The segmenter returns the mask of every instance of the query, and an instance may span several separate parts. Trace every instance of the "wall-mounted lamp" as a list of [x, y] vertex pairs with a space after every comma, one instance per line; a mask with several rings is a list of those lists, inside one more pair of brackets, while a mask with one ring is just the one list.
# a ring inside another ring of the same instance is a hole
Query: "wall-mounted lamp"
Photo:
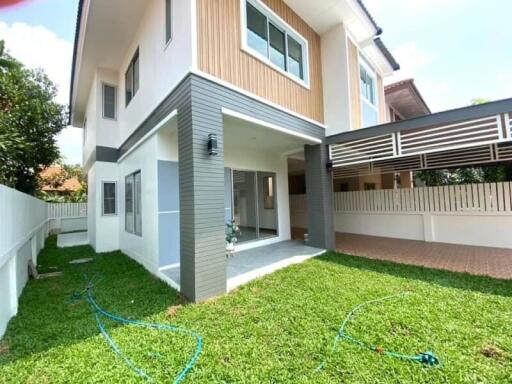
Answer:
[[208, 153], [209, 155], [214, 156], [218, 154], [218, 148], [217, 139], [217, 135], [215, 134], [209, 134], [208, 137]]
[[326, 168], [329, 172], [330, 171], [333, 169], [333, 162], [332, 160], [328, 160], [326, 164]]

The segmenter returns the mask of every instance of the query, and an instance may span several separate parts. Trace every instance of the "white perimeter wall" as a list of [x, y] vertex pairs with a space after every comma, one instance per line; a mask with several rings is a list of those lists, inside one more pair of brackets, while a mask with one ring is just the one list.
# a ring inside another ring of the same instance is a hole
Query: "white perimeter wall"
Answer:
[[[340, 232], [414, 240], [505, 248], [512, 248], [512, 237], [510, 233], [512, 226], [512, 219], [511, 204], [497, 204], [496, 200], [507, 195], [507, 185], [498, 183], [495, 188], [489, 188], [490, 192], [484, 193], [489, 201], [495, 201], [494, 206], [483, 203], [478, 209], [473, 207], [468, 211], [451, 211], [439, 212], [434, 210], [439, 208], [439, 197], [430, 200], [434, 202], [432, 211], [425, 211], [427, 202], [421, 202], [421, 211], [407, 211], [407, 209], [397, 209], [398, 206], [386, 205], [377, 206], [376, 210], [350, 210], [339, 209], [348, 204], [356, 208], [362, 205], [370, 206], [372, 193], [376, 195], [388, 194], [384, 191], [335, 193], [335, 209], [334, 216], [335, 232]], [[290, 200], [291, 218], [291, 227], [307, 228], [307, 204], [305, 195], [292, 195]], [[453, 203], [462, 200], [467, 204], [468, 198], [461, 199], [464, 195], [462, 191], [471, 189], [461, 185], [457, 193], [446, 199], [451, 201], [451, 210], [454, 206]], [[418, 196], [424, 196], [428, 199], [431, 189], [422, 192], [420, 188], [409, 190], [400, 190], [402, 197], [410, 191], [415, 191], [416, 201]], [[410, 200], [400, 200], [410, 209], [414, 206], [412, 196]], [[382, 208], [399, 210], [395, 212], [379, 212], [378, 208]], [[358, 198], [357, 195], [363, 196], [365, 193], [367, 198]], [[470, 186], [472, 190], [481, 189]], [[501, 189], [504, 193], [496, 193]], [[501, 206], [504, 210], [498, 211]], [[497, 209], [492, 211], [485, 209]], [[343, 205], [339, 202], [344, 200]]]
[[11, 317], [17, 313], [18, 299], [28, 279], [28, 263], [31, 258], [37, 266], [37, 257], [43, 246], [48, 233], [47, 204], [42, 201], [4, 186], [0, 184], [0, 298], [0, 337], [2, 336]]

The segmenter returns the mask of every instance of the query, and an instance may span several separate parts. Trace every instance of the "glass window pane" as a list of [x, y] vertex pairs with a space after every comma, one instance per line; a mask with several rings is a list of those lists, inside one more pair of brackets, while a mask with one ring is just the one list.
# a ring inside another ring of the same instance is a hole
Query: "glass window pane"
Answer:
[[109, 215], [116, 214], [116, 184], [112, 182], [107, 182], [103, 184], [103, 215]]
[[133, 175], [130, 175], [125, 178], [125, 229], [127, 232], [134, 233], [134, 218], [133, 195]]
[[135, 233], [142, 236], [142, 226], [141, 203], [141, 173], [137, 172], [134, 176], [134, 201], [135, 225]]
[[363, 117], [362, 126], [365, 127], [373, 126], [378, 124], [378, 111], [367, 102], [364, 99], [361, 104], [362, 104], [362, 111]]
[[271, 23], [269, 23], [270, 57], [271, 62], [279, 67], [284, 70], [286, 69], [285, 64], [285, 34]]
[[105, 84], [103, 84], [103, 117], [107, 118], [116, 119], [116, 88]]
[[268, 57], [268, 47], [267, 40], [268, 42], [267, 31], [267, 21], [266, 17], [253, 6], [249, 3], [247, 3], [246, 11], [247, 13], [247, 42], [248, 46], [255, 50], [266, 57]]
[[375, 104], [375, 91], [374, 80], [363, 66], [361, 66], [360, 69], [360, 78], [361, 94], [369, 101], [373, 104]]
[[138, 50], [133, 60], [133, 94], [134, 96], [137, 92], [139, 88], [139, 55]]
[[288, 72], [296, 76], [301, 79], [304, 79], [303, 66], [303, 60], [302, 45], [292, 38], [293, 37], [288, 36]]
[[126, 105], [128, 105], [131, 100], [133, 96], [133, 68], [131, 64], [130, 64], [125, 74], [125, 93]]
[[172, 36], [172, 32], [171, 21], [172, 20], [171, 15], [172, 15], [171, 0], [165, 0], [165, 17], [166, 37], [166, 42], [169, 42]]

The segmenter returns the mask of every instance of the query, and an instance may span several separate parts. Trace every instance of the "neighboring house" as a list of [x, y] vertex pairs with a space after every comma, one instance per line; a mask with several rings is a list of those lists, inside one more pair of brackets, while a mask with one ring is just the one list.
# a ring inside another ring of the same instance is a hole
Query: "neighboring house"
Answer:
[[41, 188], [40, 186], [41, 191], [50, 194], [61, 195], [69, 195], [81, 189], [82, 187], [80, 182], [78, 178], [74, 176], [63, 180], [61, 175], [65, 172], [62, 167], [58, 166], [50, 166], [41, 171], [39, 175], [40, 182]]
[[289, 203], [289, 160], [299, 162], [305, 170], [303, 181], [309, 204], [309, 243], [325, 249], [334, 247], [332, 220], [332, 183], [326, 137], [387, 122], [389, 106], [385, 102], [383, 79], [399, 67], [379, 37], [382, 31], [359, 0], [335, 0], [318, 2], [298, 0], [108, 0], [82, 0], [79, 5], [70, 99], [72, 124], [84, 129], [84, 163], [88, 178], [88, 227], [90, 244], [99, 252], [120, 249], [155, 274], [162, 268], [180, 265], [181, 292], [191, 300], [201, 300], [226, 291], [225, 226], [233, 218], [242, 229], [237, 251], [284, 241], [291, 238]]

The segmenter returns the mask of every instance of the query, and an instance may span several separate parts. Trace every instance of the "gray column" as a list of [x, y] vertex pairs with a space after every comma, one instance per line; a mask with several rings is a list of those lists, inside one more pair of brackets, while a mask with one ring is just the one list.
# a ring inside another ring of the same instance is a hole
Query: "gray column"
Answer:
[[[220, 109], [212, 108], [204, 95], [194, 90], [194, 83], [192, 79], [190, 92], [180, 104], [178, 111], [179, 174], [180, 182], [180, 278], [181, 292], [187, 299], [197, 302], [226, 292], [225, 220], [224, 193], [223, 123], [223, 119]], [[218, 155], [214, 156], [209, 155], [207, 149], [208, 134], [216, 133], [218, 141]]]
[[308, 223], [309, 245], [326, 249], [335, 249], [335, 239], [333, 219], [334, 214], [333, 209], [333, 195], [332, 174], [325, 168], [328, 160], [328, 149], [327, 145], [321, 144], [319, 145], [305, 145], [305, 158], [306, 188], [308, 211]]

